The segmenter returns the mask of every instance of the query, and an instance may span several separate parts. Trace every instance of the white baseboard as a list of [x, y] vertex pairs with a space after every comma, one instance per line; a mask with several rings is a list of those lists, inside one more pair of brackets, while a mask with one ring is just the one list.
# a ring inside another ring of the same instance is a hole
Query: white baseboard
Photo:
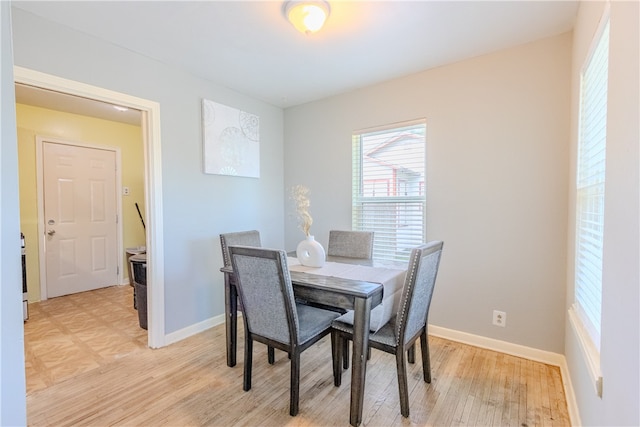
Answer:
[[428, 329], [430, 335], [503, 353], [559, 367], [560, 369], [571, 424], [577, 426], [581, 425], [577, 403], [571, 381], [565, 356], [561, 354], [545, 351], [508, 342], [440, 327], [429, 324]]
[[572, 426], [582, 426], [581, 420], [579, 415], [578, 406], [574, 390], [572, 384], [567, 362], [565, 357], [561, 366], [560, 366], [563, 385], [571, 423]]
[[429, 334], [439, 337], [487, 349], [552, 365], [560, 367], [564, 360], [564, 356], [560, 354], [545, 351], [503, 341], [436, 326], [429, 324]]
[[177, 331], [165, 335], [165, 345], [169, 345], [173, 343], [177, 342], [221, 324], [225, 322], [225, 313], [217, 316], [210, 318]]

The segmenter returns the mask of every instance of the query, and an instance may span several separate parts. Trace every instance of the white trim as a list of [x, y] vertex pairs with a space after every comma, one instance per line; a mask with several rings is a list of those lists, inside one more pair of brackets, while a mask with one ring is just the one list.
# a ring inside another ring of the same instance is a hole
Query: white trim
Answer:
[[610, 20], [610, 1], [606, 0], [605, 6], [601, 15], [599, 19], [598, 25], [593, 35], [586, 55], [581, 67], [581, 77], [585, 71], [587, 66], [590, 62], [593, 55], [598, 45], [603, 32], [607, 24]]
[[46, 241], [44, 207], [44, 180], [43, 175], [44, 159], [43, 152], [44, 144], [48, 142], [57, 144], [61, 144], [94, 149], [110, 151], [115, 153], [116, 172], [115, 176], [116, 204], [116, 212], [118, 220], [116, 228], [116, 261], [118, 272], [116, 276], [116, 284], [122, 283], [123, 270], [122, 266], [123, 250], [122, 209], [121, 180], [121, 151], [119, 147], [88, 143], [68, 140], [40, 135], [36, 135], [36, 180], [38, 241], [40, 284], [40, 300], [48, 300], [46, 266]]
[[575, 305], [575, 304], [568, 310], [569, 320], [578, 342], [593, 386], [595, 392], [598, 397], [602, 398], [602, 383], [603, 379], [600, 364], [600, 355], [595, 345], [592, 340], [590, 335], [583, 323]]
[[490, 338], [436, 326], [429, 324], [429, 334], [439, 337], [503, 353], [535, 361], [560, 367], [565, 357], [561, 354], [541, 350]]
[[571, 425], [581, 425], [576, 397], [573, 389], [565, 356], [561, 354], [545, 351], [503, 341], [459, 331], [449, 329], [429, 324], [428, 329], [428, 334], [438, 337], [515, 356], [559, 367], [560, 369]]
[[148, 345], [152, 348], [165, 347], [164, 268], [163, 216], [162, 195], [162, 174], [160, 124], [160, 105], [156, 102], [43, 73], [14, 65], [14, 82], [29, 85], [137, 109], [142, 111], [142, 129], [145, 151], [145, 185], [146, 217], [145, 222], [147, 227], [146, 240], [148, 259], [148, 281], [150, 285], [148, 289]]
[[398, 128], [406, 127], [415, 126], [422, 124], [426, 125], [427, 121], [426, 117], [422, 117], [424, 118], [420, 118], [397, 122], [387, 124], [378, 126], [374, 126], [366, 128], [353, 131], [351, 135], [359, 135], [364, 133], [383, 132], [388, 130], [392, 130]]
[[581, 426], [582, 424], [581, 419], [579, 413], [579, 408], [576, 397], [574, 389], [572, 385], [570, 373], [565, 357], [563, 355], [563, 361], [560, 367], [561, 371], [561, 375], [563, 383], [564, 392], [569, 414], [571, 425], [576, 426]]
[[[167, 334], [165, 338], [166, 345], [169, 345], [187, 338], [224, 323], [226, 318], [225, 314], [221, 314], [189, 326], [180, 330]], [[238, 318], [241, 318], [241, 313], [238, 313]]]

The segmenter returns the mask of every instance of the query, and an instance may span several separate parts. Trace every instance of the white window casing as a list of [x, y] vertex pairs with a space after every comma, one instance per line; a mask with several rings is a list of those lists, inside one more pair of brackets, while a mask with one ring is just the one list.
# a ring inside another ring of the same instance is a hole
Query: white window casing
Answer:
[[353, 137], [352, 224], [353, 230], [374, 231], [374, 258], [392, 260], [408, 260], [411, 249], [425, 242], [426, 233], [425, 226], [426, 191], [425, 185], [426, 153], [426, 120], [418, 120], [354, 132]]
[[606, 144], [607, 132], [607, 106], [609, 39], [608, 9], [603, 16], [581, 73], [576, 186], [575, 282], [574, 304], [569, 311], [569, 319], [577, 336], [598, 396], [602, 397], [602, 377], [600, 366], [603, 249], [604, 243], [605, 189]]

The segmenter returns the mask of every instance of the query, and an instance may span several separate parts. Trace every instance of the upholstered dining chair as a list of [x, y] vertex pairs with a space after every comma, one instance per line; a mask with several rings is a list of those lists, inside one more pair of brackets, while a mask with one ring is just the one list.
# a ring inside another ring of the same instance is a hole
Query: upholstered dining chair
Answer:
[[244, 246], [261, 247], [261, 240], [259, 231], [255, 230], [250, 230], [248, 231], [243, 231], [220, 234], [221, 247], [222, 247], [223, 262], [225, 267], [231, 266], [231, 259], [228, 247], [234, 245]]
[[238, 289], [244, 303], [245, 343], [244, 372], [243, 390], [247, 391], [251, 389], [253, 341], [257, 341], [289, 353], [290, 363], [290, 415], [295, 416], [299, 410], [300, 354], [330, 332], [332, 321], [340, 315], [335, 312], [302, 304], [296, 304], [287, 263], [287, 256], [285, 251], [241, 246], [229, 246], [232, 264], [237, 279]]
[[[229, 251], [229, 246], [236, 245], [244, 246], [261, 247], [261, 240], [259, 230], [249, 230], [247, 231], [243, 231], [220, 234], [220, 239], [224, 266], [227, 267], [231, 266], [231, 259]], [[268, 347], [268, 360], [269, 364], [275, 364], [275, 356], [273, 347]], [[230, 285], [236, 286], [235, 279], [235, 275], [230, 275]], [[238, 300], [238, 310], [243, 311], [241, 297]]]
[[[410, 256], [409, 268], [407, 272], [403, 289], [398, 313], [392, 319], [369, 338], [369, 347], [381, 350], [396, 356], [397, 372], [401, 413], [403, 417], [409, 417], [409, 403], [407, 377], [405, 359], [405, 352], [414, 345], [415, 341], [420, 338], [422, 358], [423, 378], [426, 383], [431, 383], [431, 371], [427, 329], [428, 315], [443, 246], [443, 241], [434, 241], [413, 249]], [[332, 338], [334, 381], [335, 386], [340, 386], [342, 371], [341, 362], [345, 339], [353, 340], [353, 326], [338, 319], [332, 323]]]
[[373, 250], [374, 232], [370, 231], [352, 231], [330, 230], [327, 252], [328, 256], [346, 257], [350, 258], [365, 259], [371, 259], [373, 254]]
[[[370, 231], [330, 230], [329, 235], [329, 241], [327, 251], [328, 256], [346, 257], [356, 259], [364, 259], [368, 260], [372, 259], [373, 253], [374, 232]], [[343, 364], [345, 369], [349, 366], [349, 361], [348, 340], [344, 340]], [[367, 356], [370, 358], [370, 351]], [[343, 309], [342, 313], [346, 312]]]

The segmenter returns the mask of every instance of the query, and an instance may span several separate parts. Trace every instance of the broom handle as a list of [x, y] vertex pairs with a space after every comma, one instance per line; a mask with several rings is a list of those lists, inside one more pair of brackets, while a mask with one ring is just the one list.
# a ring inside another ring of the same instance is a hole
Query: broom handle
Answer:
[[146, 229], [143, 217], [142, 216], [137, 202], [136, 201], [135, 205], [141, 221], [144, 229], [146, 230]]

